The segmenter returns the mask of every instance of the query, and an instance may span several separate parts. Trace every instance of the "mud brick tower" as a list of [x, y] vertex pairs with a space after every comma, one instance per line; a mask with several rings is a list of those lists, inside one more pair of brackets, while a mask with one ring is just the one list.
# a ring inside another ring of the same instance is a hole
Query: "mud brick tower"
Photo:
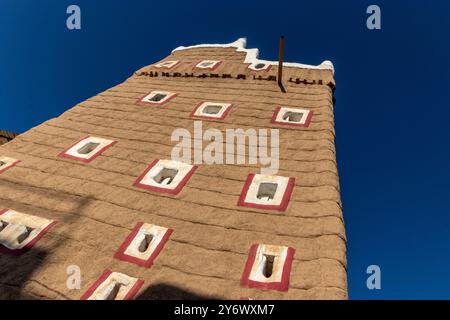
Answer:
[[[0, 147], [0, 298], [75, 299], [347, 299], [346, 262], [346, 240], [340, 198], [334, 139], [333, 92], [335, 87], [333, 64], [327, 61], [317, 66], [285, 62], [283, 69], [283, 93], [278, 84], [278, 63], [258, 59], [258, 49], [246, 49], [245, 38], [229, 44], [178, 47], [165, 59], [137, 71], [126, 81], [75, 106], [64, 113], [18, 136]], [[196, 121], [202, 121], [203, 129], [279, 129], [279, 171], [274, 175], [261, 174], [259, 164], [198, 164], [174, 161], [171, 156], [174, 145], [170, 138], [175, 128], [185, 128], [192, 132]], [[68, 289], [76, 277], [79, 271], [81, 281], [79, 290]]]

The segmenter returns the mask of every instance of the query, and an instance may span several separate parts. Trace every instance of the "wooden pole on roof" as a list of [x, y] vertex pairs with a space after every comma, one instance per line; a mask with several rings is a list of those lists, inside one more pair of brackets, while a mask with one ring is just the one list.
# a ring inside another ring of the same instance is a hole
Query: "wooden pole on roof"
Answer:
[[278, 84], [281, 85], [282, 85], [282, 75], [284, 50], [284, 36], [282, 35], [280, 37], [279, 50], [279, 54], [278, 73]]

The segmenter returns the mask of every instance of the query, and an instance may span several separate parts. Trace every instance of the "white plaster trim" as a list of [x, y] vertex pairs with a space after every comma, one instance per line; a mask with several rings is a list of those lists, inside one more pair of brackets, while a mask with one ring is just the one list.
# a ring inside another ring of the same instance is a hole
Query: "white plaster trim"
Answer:
[[[280, 123], [297, 124], [305, 124], [308, 118], [310, 111], [305, 109], [295, 108], [281, 107], [279, 111], [275, 120], [275, 121]], [[285, 120], [284, 121], [283, 117], [287, 112], [291, 112], [302, 113], [303, 115], [301, 119], [302, 120], [298, 122]]]
[[[202, 48], [215, 47], [222, 48], [233, 47], [237, 48], [237, 52], [246, 52], [246, 57], [244, 63], [256, 64], [259, 63], [267, 63], [273, 65], [278, 65], [278, 61], [271, 61], [258, 59], [259, 53], [259, 49], [256, 48], [252, 49], [246, 49], [246, 38], [240, 38], [232, 43], [226, 44], [204, 44], [189, 46], [180, 46], [174, 49], [172, 52], [196, 48]], [[310, 69], [315, 69], [330, 70], [334, 73], [334, 66], [332, 62], [328, 60], [324, 60], [320, 65], [310, 65], [298, 63], [283, 62], [283, 66], [290, 67], [294, 67]]]
[[[18, 212], [11, 209], [0, 215], [0, 221], [4, 221], [9, 224], [0, 232], [0, 243], [6, 247], [12, 250], [17, 250], [22, 248], [25, 246], [35, 238], [48, 226], [54, 221], [47, 219]], [[26, 232], [27, 227], [31, 228], [33, 229], [28, 236], [22, 243], [18, 243], [18, 238], [22, 233]]]
[[[218, 60], [203, 60], [199, 62], [195, 65], [195, 68], [204, 69], [213, 69], [222, 61]], [[205, 63], [209, 64], [206, 66], [202, 66], [202, 64], [206, 64]]]
[[160, 63], [153, 65], [157, 68], [165, 68], [170, 69], [176, 65], [181, 61], [179, 60], [172, 60], [168, 61], [164, 61]]
[[[263, 205], [280, 205], [282, 202], [289, 181], [289, 177], [275, 176], [267, 175], [255, 174], [247, 192], [244, 202], [251, 203]], [[273, 199], [258, 199], [257, 194], [261, 183], [273, 183], [277, 184], [277, 188]]]
[[[152, 91], [141, 99], [141, 102], [153, 104], [162, 104], [175, 95], [175, 93], [164, 91]], [[158, 101], [151, 101], [150, 99], [156, 95], [158, 94], [161, 94], [166, 95], [162, 100]]]
[[[167, 228], [145, 223], [141, 227], [136, 235], [130, 244], [125, 250], [124, 254], [144, 260], [148, 260], [155, 250], [159, 245], [161, 241], [169, 229]], [[139, 246], [144, 239], [146, 235], [152, 235], [153, 237], [146, 251], [142, 252], [138, 250]]]
[[89, 300], [105, 300], [114, 288], [115, 284], [120, 284], [122, 285], [116, 296], [114, 300], [124, 300], [128, 292], [132, 289], [134, 285], [138, 280], [138, 279], [131, 277], [121, 273], [116, 272], [112, 272], [96, 289], [88, 299]]
[[[280, 246], [275, 246], [262, 244], [258, 246], [255, 258], [255, 261], [253, 265], [249, 276], [249, 280], [265, 283], [277, 282], [281, 282], [282, 278], [283, 271], [288, 251], [288, 247]], [[265, 278], [264, 271], [266, 260], [265, 255], [271, 255], [275, 256], [273, 265], [272, 274], [269, 278]]]
[[[88, 137], [80, 141], [75, 145], [65, 152], [65, 154], [78, 158], [85, 159], [89, 159], [96, 155], [99, 151], [107, 146], [111, 145], [115, 141], [96, 137]], [[77, 151], [90, 142], [95, 143], [99, 143], [99, 145], [94, 149], [90, 152], [86, 154], [82, 154]]]
[[0, 170], [4, 170], [14, 165], [18, 160], [16, 159], [4, 156], [3, 156], [1, 157], [0, 158], [0, 163], [2, 162], [6, 163], [4, 165], [0, 165]]
[[[150, 186], [172, 190], [176, 189], [177, 187], [182, 181], [185, 177], [192, 169], [193, 165], [188, 164], [181, 162], [169, 160], [159, 160], [147, 173], [144, 177], [139, 183]], [[164, 167], [165, 168], [178, 170], [178, 172], [170, 184], [161, 184], [157, 183], [154, 179]]]
[[[216, 118], [220, 119], [223, 115], [232, 105], [228, 103], [207, 102], [203, 102], [197, 109], [194, 114], [194, 116], [199, 116], [203, 117]], [[207, 106], [217, 106], [221, 107], [221, 109], [217, 114], [213, 114], [205, 113], [204, 110]]]

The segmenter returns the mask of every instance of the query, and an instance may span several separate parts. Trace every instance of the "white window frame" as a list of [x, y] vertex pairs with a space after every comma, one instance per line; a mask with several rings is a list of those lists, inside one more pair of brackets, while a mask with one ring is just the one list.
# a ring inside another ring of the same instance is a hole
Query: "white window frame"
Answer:
[[[262, 209], [273, 209], [283, 211], [286, 209], [295, 183], [295, 179], [291, 177], [276, 176], [272, 175], [253, 174], [249, 174], [241, 194], [238, 204], [242, 206], [252, 207]], [[258, 199], [258, 194], [259, 188], [262, 183], [275, 183], [277, 186], [273, 199]]]
[[[32, 215], [27, 214], [10, 209], [4, 209], [0, 211], [0, 221], [6, 222], [7, 226], [0, 231], [0, 247], [4, 250], [11, 253], [22, 253], [25, 251], [30, 249], [56, 222], [53, 220], [47, 219]], [[18, 240], [19, 235], [24, 232], [27, 228], [31, 228], [32, 230], [26, 238], [19, 244]]]
[[[177, 96], [177, 94], [172, 92], [155, 90], [151, 92], [140, 98], [139, 102], [141, 103], [153, 105], [162, 105], [168, 102]], [[165, 95], [165, 96], [162, 100], [158, 101], [151, 101], [150, 99], [159, 94]]]
[[[168, 228], [142, 222], [137, 224], [133, 230], [124, 242], [116, 254], [116, 258], [150, 268], [157, 256], [164, 246], [173, 230]], [[147, 235], [151, 235], [152, 239], [147, 249], [143, 252], [138, 250], [139, 246]]]
[[154, 65], [154, 67], [161, 69], [171, 69], [178, 65], [181, 61], [179, 60], [170, 60], [168, 61], [163, 61]]
[[[153, 161], [143, 173], [136, 181], [134, 184], [135, 186], [140, 188], [158, 192], [168, 193], [173, 195], [177, 194], [182, 190], [189, 179], [196, 169], [196, 166], [177, 161], [169, 160], [162, 160], [158, 159]], [[164, 168], [176, 170], [178, 171], [173, 181], [168, 185], [164, 185], [157, 183], [154, 179]]]
[[[248, 69], [255, 71], [269, 71], [271, 69], [272, 65], [270, 63], [256, 62], [248, 65]], [[259, 64], [264, 64], [264, 67], [262, 68], [257, 68], [255, 67]]]
[[[213, 70], [217, 69], [222, 62], [221, 60], [203, 60], [199, 62], [194, 66], [194, 69], [208, 69]], [[207, 66], [203, 66], [201, 65], [205, 63], [209, 63], [212, 65]]]
[[113, 288], [116, 283], [121, 284], [121, 287], [118, 292], [114, 300], [127, 300], [132, 299], [137, 292], [143, 284], [143, 280], [137, 278], [131, 277], [125, 274], [117, 272], [112, 272], [109, 270], [105, 270], [101, 277], [95, 282], [81, 298], [81, 300], [105, 300]]
[[[313, 114], [314, 113], [310, 110], [305, 109], [301, 108], [297, 108], [285, 107], [279, 106], [275, 111], [272, 119], [272, 123], [275, 124], [304, 127], [308, 127], [311, 122]], [[290, 112], [303, 113], [303, 116], [300, 122], [294, 122], [282, 119], [287, 112]]]
[[[92, 161], [116, 143], [116, 141], [102, 138], [93, 136], [88, 136], [83, 138], [67, 149], [58, 155], [59, 156], [88, 163]], [[99, 145], [94, 149], [90, 152], [86, 154], [79, 153], [78, 150], [89, 143], [98, 143]]]
[[2, 156], [0, 157], [0, 161], [5, 163], [4, 165], [0, 166], [0, 174], [10, 169], [20, 162], [21, 161], [10, 157]]
[[[193, 111], [191, 114], [192, 119], [193, 118], [208, 119], [220, 120], [224, 120], [227, 115], [231, 112], [232, 104], [228, 103], [210, 102], [201, 102]], [[209, 114], [204, 112], [205, 108], [212, 105], [213, 106], [217, 106], [221, 107], [221, 110], [216, 114]]]

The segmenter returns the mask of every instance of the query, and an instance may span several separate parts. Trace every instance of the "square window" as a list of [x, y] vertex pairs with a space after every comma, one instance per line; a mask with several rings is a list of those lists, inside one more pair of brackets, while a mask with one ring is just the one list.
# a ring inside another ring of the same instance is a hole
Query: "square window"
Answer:
[[137, 264], [149, 268], [164, 246], [173, 231], [167, 228], [140, 222], [135, 227], [126, 239], [115, 256], [118, 259]]
[[289, 287], [289, 281], [293, 258], [295, 251], [293, 248], [282, 246], [276, 246], [261, 244], [254, 244], [251, 248], [248, 257], [241, 280], [241, 285], [246, 287], [283, 291], [287, 291]]
[[13, 167], [21, 161], [19, 160], [4, 156], [0, 156], [0, 174], [4, 172]]
[[262, 209], [268, 209], [281, 211], [285, 211], [288, 205], [293, 189], [295, 183], [295, 179], [291, 177], [286, 177], [266, 175], [256, 174], [249, 174], [246, 181], [240, 197], [238, 203], [239, 206], [243, 206]]
[[296, 108], [281, 107], [277, 107], [274, 113], [272, 118], [271, 123], [276, 124], [295, 126], [304, 127], [308, 127], [310, 123], [312, 118], [313, 112], [309, 110]]
[[177, 94], [165, 91], [153, 91], [139, 99], [138, 103], [142, 103], [156, 105], [162, 105], [168, 102], [177, 96]]
[[88, 163], [92, 161], [116, 143], [116, 141], [104, 139], [97, 137], [89, 136], [84, 138], [83, 138], [67, 149], [59, 154], [59, 156]]
[[193, 69], [197, 69], [195, 68], [201, 69], [205, 69], [216, 70], [222, 63], [222, 61], [218, 60], [202, 60], [195, 65]]
[[158, 192], [167, 193], [175, 195], [179, 193], [197, 168], [197, 166], [192, 165], [181, 162], [169, 160], [154, 160], [137, 180], [134, 184], [134, 186], [145, 189]]
[[16, 255], [21, 255], [30, 249], [49, 231], [51, 227], [55, 225], [56, 221], [51, 220], [18, 212], [10, 209], [0, 210], [0, 252]]
[[202, 102], [191, 112], [191, 118], [205, 119], [207, 120], [212, 119], [219, 120], [223, 120], [231, 112], [232, 106], [231, 104], [227, 103], [206, 102]]
[[248, 65], [248, 69], [252, 70], [253, 71], [269, 71], [271, 69], [272, 65], [268, 63], [252, 63]]
[[81, 300], [132, 300], [142, 286], [145, 281], [128, 276], [122, 273], [114, 272], [106, 270], [100, 277], [85, 293], [81, 298]]
[[154, 65], [154, 67], [158, 68], [171, 69], [173, 68], [180, 63], [180, 60], [172, 60], [170, 61], [164, 61]]

